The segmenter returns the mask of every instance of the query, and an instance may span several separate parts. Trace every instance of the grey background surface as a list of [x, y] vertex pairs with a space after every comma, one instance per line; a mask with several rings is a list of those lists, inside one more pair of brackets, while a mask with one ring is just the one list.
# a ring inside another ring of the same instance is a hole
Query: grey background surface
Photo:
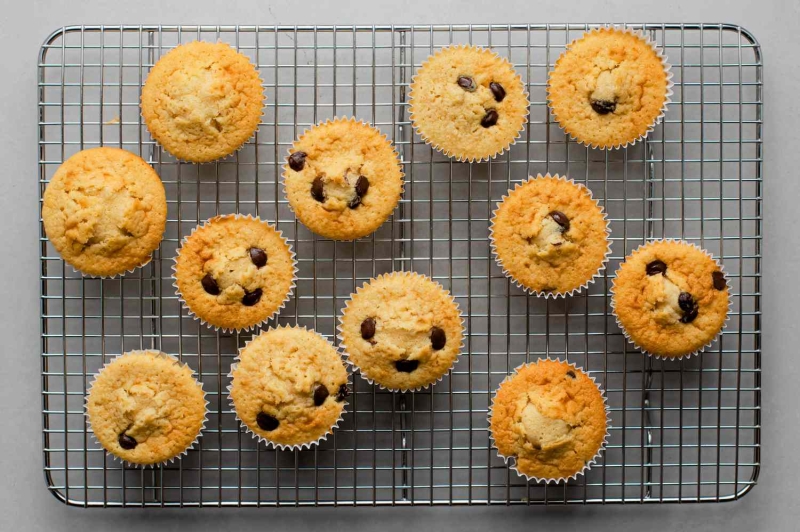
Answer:
[[[794, 358], [800, 340], [794, 304], [797, 294], [796, 265], [800, 260], [795, 213], [800, 190], [797, 172], [800, 66], [796, 58], [800, 43], [800, 4], [793, 2], [712, 1], [708, 2], [667, 1], [532, 1], [383, 3], [374, 1], [331, 2], [320, 6], [287, 1], [216, 2], [212, 0], [174, 2], [139, 0], [125, 3], [111, 1], [57, 2], [4, 2], [0, 23], [3, 82], [0, 86], [0, 151], [3, 163], [0, 208], [6, 225], [2, 234], [0, 334], [4, 341], [0, 374], [0, 530], [228, 530], [237, 529], [456, 530], [528, 529], [561, 526], [571, 529], [614, 530], [797, 530], [800, 511], [796, 489], [796, 442], [800, 435], [795, 382], [800, 372]], [[36, 142], [36, 55], [43, 39], [55, 28], [66, 24], [97, 23], [272, 24], [501, 23], [512, 22], [727, 22], [741, 24], [753, 32], [763, 46], [765, 119], [763, 309], [763, 466], [758, 487], [739, 502], [713, 505], [628, 506], [547, 508], [382, 508], [210, 510], [86, 510], [65, 508], [46, 492], [41, 466], [37, 235]]]

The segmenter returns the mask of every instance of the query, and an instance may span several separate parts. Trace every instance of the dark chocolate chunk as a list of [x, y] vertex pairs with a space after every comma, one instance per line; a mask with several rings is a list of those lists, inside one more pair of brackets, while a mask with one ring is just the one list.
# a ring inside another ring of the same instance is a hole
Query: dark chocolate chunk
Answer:
[[307, 154], [301, 150], [290, 155], [288, 161], [291, 169], [298, 172], [303, 170], [306, 160]]
[[574, 371], [570, 370], [568, 370], [566, 374], [571, 378], [574, 379], [576, 378], [576, 374]]
[[660, 274], [664, 275], [667, 269], [666, 265], [663, 261], [659, 260], [654, 260], [646, 265], [646, 273], [650, 276], [655, 275], [660, 273]]
[[355, 189], [356, 195], [361, 198], [361, 197], [365, 196], [368, 191], [370, 184], [369, 180], [364, 176], [359, 176], [356, 182]]
[[253, 306], [257, 304], [260, 300], [262, 296], [262, 288], [257, 288], [251, 292], [245, 290], [245, 294], [242, 298], [242, 304], [246, 306]]
[[206, 292], [212, 295], [220, 295], [220, 289], [215, 279], [209, 274], [207, 274], [202, 278], [201, 283], [203, 287]]
[[256, 417], [256, 421], [258, 425], [262, 430], [269, 431], [275, 430], [280, 424], [279, 420], [273, 416], [263, 412], [259, 412]]
[[680, 320], [681, 323], [690, 323], [695, 320], [698, 314], [698, 307], [694, 306], [689, 310], [685, 312]]
[[417, 369], [419, 362], [416, 360], [397, 360], [395, 364], [397, 371], [401, 372], [410, 373]]
[[489, 87], [494, 96], [495, 100], [498, 102], [502, 102], [506, 95], [505, 91], [501, 84], [495, 82], [491, 82]]
[[321, 406], [329, 396], [329, 392], [326, 386], [319, 384], [315, 389], [313, 394], [313, 398], [315, 406]]
[[725, 275], [720, 271], [716, 271], [712, 273], [713, 285], [714, 288], [719, 291], [723, 291], [727, 286]]
[[261, 268], [266, 265], [267, 261], [267, 255], [264, 250], [259, 248], [254, 247], [249, 249], [249, 255], [253, 263], [257, 268]]
[[348, 384], [341, 384], [337, 392], [336, 399], [339, 402], [343, 402], [346, 397], [350, 395], [350, 391], [347, 385]]
[[570, 220], [563, 212], [554, 210], [548, 214], [558, 225], [562, 227], [562, 232], [569, 231], [570, 227]]
[[616, 108], [616, 102], [611, 101], [597, 100], [592, 99], [590, 102], [591, 106], [596, 113], [603, 115], [614, 112]]
[[695, 303], [691, 294], [687, 292], [681, 292], [678, 299], [679, 307], [684, 311], [689, 311], [695, 307]]
[[325, 201], [324, 183], [321, 177], [317, 176], [313, 181], [311, 187], [311, 194], [313, 198], [317, 201], [321, 203]]
[[361, 197], [357, 195], [356, 195], [349, 201], [348, 206], [350, 209], [354, 209], [358, 207], [361, 203]]
[[430, 334], [431, 342], [432, 346], [434, 350], [440, 350], [444, 348], [446, 344], [446, 335], [444, 330], [438, 327], [434, 326], [431, 330], [431, 336]]
[[473, 92], [476, 90], [477, 86], [473, 78], [466, 76], [459, 76], [457, 80], [458, 85], [463, 89], [469, 92]]
[[361, 335], [363, 339], [368, 340], [372, 339], [374, 337], [376, 330], [376, 322], [374, 318], [366, 318], [361, 325]]
[[126, 450], [131, 450], [135, 448], [139, 443], [132, 437], [123, 433], [119, 435], [118, 442], [121, 447]]
[[495, 109], [489, 109], [481, 120], [481, 127], [488, 128], [493, 126], [497, 123], [499, 116]]

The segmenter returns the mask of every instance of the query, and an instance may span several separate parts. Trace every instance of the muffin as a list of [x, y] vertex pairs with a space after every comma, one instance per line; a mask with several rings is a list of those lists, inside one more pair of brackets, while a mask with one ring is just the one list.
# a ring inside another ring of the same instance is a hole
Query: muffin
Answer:
[[227, 215], [212, 218], [197, 228], [184, 240], [175, 260], [174, 277], [178, 295], [187, 309], [204, 323], [228, 331], [250, 329], [274, 316], [289, 298], [295, 285], [296, 266], [293, 252], [281, 233], [269, 224], [251, 216]]
[[103, 277], [121, 274], [148, 263], [152, 253], [160, 244], [166, 227], [167, 209], [165, 189], [158, 175], [142, 158], [122, 149], [101, 147], [80, 151], [66, 160], [58, 169], [46, 189], [43, 196], [42, 217], [47, 237], [64, 260], [74, 268], [88, 275]]
[[141, 114], [153, 138], [172, 155], [181, 160], [200, 163], [213, 161], [231, 154], [239, 149], [257, 131], [265, 98], [258, 72], [246, 57], [227, 44], [196, 41], [178, 46], [162, 57], [151, 69], [141, 94]]
[[113, 456], [135, 465], [153, 465], [173, 460], [186, 452], [196, 441], [205, 425], [207, 403], [202, 385], [195, 380], [191, 369], [174, 358], [159, 351], [129, 351], [116, 358], [102, 369], [91, 384], [86, 403], [87, 418], [96, 439]]
[[501, 201], [491, 220], [490, 237], [495, 258], [507, 276], [528, 292], [549, 297], [570, 295], [586, 287], [605, 267], [610, 250], [609, 227], [605, 214], [588, 188], [560, 176], [540, 175], [515, 186]]
[[453, 45], [442, 49], [426, 60], [413, 78], [410, 88], [410, 118], [415, 129], [423, 140], [449, 157], [468, 162], [489, 160], [509, 149], [519, 136], [527, 120], [529, 104], [522, 80], [508, 61], [490, 50], [475, 46]]
[[608, 416], [604, 395], [594, 381], [580, 369], [564, 361], [541, 359], [536, 362], [520, 366], [501, 383], [495, 395], [490, 412], [490, 426], [491, 436], [501, 458], [514, 461], [513, 469], [531, 481], [560, 481], [575, 477], [593, 464], [606, 444], [608, 433]]
[[229, 398], [237, 417], [254, 436], [282, 449], [309, 447], [323, 439], [337, 426], [343, 415], [346, 397], [349, 393], [347, 372], [339, 354], [332, 344], [315, 332], [298, 326], [270, 329], [260, 334], [242, 348], [230, 374]]
[[289, 151], [283, 174], [287, 199], [297, 218], [314, 233], [335, 240], [353, 240], [371, 234], [383, 224], [397, 206], [403, 191], [403, 175], [398, 156], [391, 142], [379, 130], [353, 118], [338, 118], [314, 126], [298, 138]]
[[729, 293], [726, 278], [720, 265], [705, 251], [690, 243], [672, 240], [660, 240], [645, 244], [628, 256], [617, 271], [612, 287], [612, 305], [618, 324], [627, 338], [638, 348], [659, 358], [679, 358], [701, 351], [712, 342], [724, 327], [729, 310]]
[[339, 329], [341, 343], [349, 362], [370, 382], [391, 390], [401, 391], [422, 389], [440, 380], [454, 366], [463, 344], [463, 319], [454, 298], [437, 283], [425, 276], [412, 272], [393, 272], [373, 279], [357, 290], [347, 303], [340, 318]]
[[611, 27], [605, 27], [586, 33], [582, 38], [572, 42], [558, 59], [549, 75], [547, 91], [549, 103], [555, 119], [564, 131], [583, 145], [602, 149], [619, 148], [643, 139], [663, 118], [672, 94], [671, 68], [654, 44], [640, 33]]

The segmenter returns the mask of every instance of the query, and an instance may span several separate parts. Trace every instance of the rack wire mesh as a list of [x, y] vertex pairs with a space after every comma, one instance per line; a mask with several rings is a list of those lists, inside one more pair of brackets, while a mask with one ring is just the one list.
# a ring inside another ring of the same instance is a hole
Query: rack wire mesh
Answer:
[[[39, 197], [60, 163], [78, 150], [99, 145], [118, 146], [141, 155], [155, 167], [167, 190], [169, 213], [165, 238], [149, 265], [119, 279], [84, 278], [65, 265], [40, 230], [44, 473], [50, 492], [67, 504], [79, 506], [192, 506], [632, 503], [737, 500], [755, 485], [760, 463], [760, 321], [762, 138], [762, 59], [756, 39], [742, 27], [720, 24], [634, 24], [657, 42], [673, 66], [676, 95], [664, 122], [645, 142], [621, 151], [590, 150], [567, 140], [547, 112], [545, 89], [547, 73], [567, 43], [595, 25], [481, 25], [300, 27], [208, 26], [82, 26], [60, 28], [45, 40], [39, 59]], [[333, 340], [335, 318], [354, 288], [379, 273], [405, 269], [428, 274], [453, 292], [467, 317], [467, 347], [453, 373], [427, 392], [401, 393], [381, 392], [356, 376], [351, 411], [334, 435], [314, 450], [295, 452], [268, 450], [240, 430], [224, 396], [229, 365], [249, 334], [222, 335], [199, 325], [182, 311], [170, 279], [170, 266], [180, 238], [208, 216], [229, 212], [254, 213], [276, 224], [292, 241], [300, 267], [297, 292], [276, 321], [309, 325]], [[607, 390], [613, 423], [608, 451], [587, 475], [565, 485], [529, 484], [508, 469], [489, 446], [486, 415], [492, 391], [515, 365], [544, 356], [566, 358], [591, 372]], [[206, 166], [179, 163], [156, 145], [141, 122], [138, 104], [141, 87], [151, 65], [176, 44], [196, 39], [222, 40], [235, 46], [259, 67], [268, 99], [256, 138], [232, 157]], [[528, 296], [509, 283], [492, 258], [487, 240], [489, 216], [504, 192], [530, 174], [549, 172], [565, 174], [591, 188], [611, 219], [613, 254], [606, 274], [586, 292], [566, 299], [548, 300]], [[308, 126], [330, 117], [352, 115], [371, 122], [395, 140], [407, 177], [406, 194], [392, 219], [369, 238], [343, 244], [316, 237], [294, 219], [285, 200], [279, 179], [282, 160], [293, 139]], [[625, 342], [609, 310], [609, 282], [623, 257], [644, 241], [674, 236], [695, 242], [723, 260], [730, 283], [734, 309], [723, 337], [701, 356], [677, 362], [647, 359]], [[210, 397], [209, 424], [199, 446], [176, 464], [147, 470], [125, 467], [109, 458], [88, 432], [83, 413], [85, 390], [93, 375], [110, 357], [134, 348], [155, 348], [176, 354], [198, 372]], [[485, 164], [455, 163], [434, 152], [412, 133], [407, 110], [408, 84], [417, 66], [437, 49], [452, 42], [487, 45], [510, 60], [525, 81], [531, 98], [530, 121], [520, 141], [506, 154]]]

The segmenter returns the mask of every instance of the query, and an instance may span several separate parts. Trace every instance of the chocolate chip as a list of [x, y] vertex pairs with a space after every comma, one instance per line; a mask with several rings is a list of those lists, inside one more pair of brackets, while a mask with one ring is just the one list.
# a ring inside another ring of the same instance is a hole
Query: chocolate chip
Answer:
[[259, 412], [256, 417], [256, 421], [259, 427], [260, 428], [265, 431], [270, 431], [274, 430], [278, 427], [280, 423], [278, 419], [271, 415], [267, 414], [263, 412]]
[[305, 165], [307, 154], [301, 150], [290, 155], [288, 160], [290, 168], [295, 171], [298, 172], [302, 171]]
[[321, 406], [329, 396], [329, 392], [326, 386], [319, 384], [315, 389], [313, 394], [313, 398], [315, 406]]
[[716, 271], [712, 273], [713, 285], [714, 288], [719, 291], [723, 291], [727, 286], [725, 275], [720, 271]]
[[361, 197], [365, 196], [369, 188], [370, 184], [369, 180], [364, 176], [359, 176], [356, 183], [355, 188], [356, 195], [361, 198]]
[[660, 274], [664, 275], [667, 269], [666, 265], [663, 261], [659, 260], [655, 260], [647, 264], [646, 268], [646, 272], [648, 276], [656, 275], [660, 273]]
[[473, 92], [476, 90], [477, 86], [473, 78], [466, 76], [459, 76], [457, 80], [458, 85], [463, 89], [469, 92]]
[[262, 288], [257, 288], [251, 292], [245, 290], [245, 294], [242, 298], [242, 304], [246, 306], [253, 306], [257, 304], [260, 300], [262, 296]]
[[570, 227], [570, 220], [563, 212], [553, 210], [548, 215], [562, 228], [562, 232], [569, 231]]
[[679, 307], [684, 311], [689, 311], [695, 307], [695, 303], [691, 294], [687, 292], [681, 292], [678, 299]]
[[498, 113], [493, 109], [489, 109], [481, 120], [481, 127], [488, 128], [494, 126], [497, 122], [499, 117]]
[[361, 197], [357, 195], [356, 195], [349, 201], [348, 206], [350, 209], [354, 209], [358, 207], [361, 203]]
[[417, 369], [419, 362], [416, 360], [399, 360], [394, 363], [397, 371], [406, 373], [410, 373]]
[[267, 261], [267, 255], [264, 250], [259, 248], [254, 247], [249, 249], [249, 254], [252, 262], [257, 268], [261, 268], [266, 265]]
[[361, 324], [361, 335], [363, 339], [368, 340], [372, 339], [374, 337], [376, 330], [376, 322], [374, 318], [366, 318]]
[[698, 314], [698, 309], [696, 305], [684, 313], [680, 320], [681, 323], [690, 323], [695, 320]]
[[494, 96], [495, 100], [498, 102], [502, 102], [506, 95], [505, 91], [501, 84], [495, 82], [491, 82], [489, 87]]
[[596, 113], [603, 115], [614, 112], [616, 108], [616, 102], [610, 101], [600, 100], [596, 100], [592, 99], [590, 102], [591, 106]]
[[346, 397], [350, 395], [350, 391], [347, 385], [348, 384], [341, 384], [337, 392], [336, 399], [339, 402], [343, 402]]
[[220, 295], [220, 289], [215, 279], [209, 274], [207, 274], [202, 278], [201, 283], [203, 287], [206, 292], [212, 295]]
[[574, 371], [570, 370], [568, 370], [566, 374], [571, 378], [574, 379], [576, 378], [576, 374]]
[[311, 194], [313, 198], [317, 201], [321, 203], [325, 201], [324, 183], [321, 177], [317, 176], [313, 181], [311, 187]]
[[446, 344], [446, 335], [444, 330], [438, 327], [434, 326], [431, 330], [431, 335], [430, 335], [432, 346], [434, 350], [440, 350], [444, 348]]
[[131, 450], [135, 448], [139, 443], [132, 437], [123, 433], [119, 435], [118, 442], [121, 447], [126, 450]]

